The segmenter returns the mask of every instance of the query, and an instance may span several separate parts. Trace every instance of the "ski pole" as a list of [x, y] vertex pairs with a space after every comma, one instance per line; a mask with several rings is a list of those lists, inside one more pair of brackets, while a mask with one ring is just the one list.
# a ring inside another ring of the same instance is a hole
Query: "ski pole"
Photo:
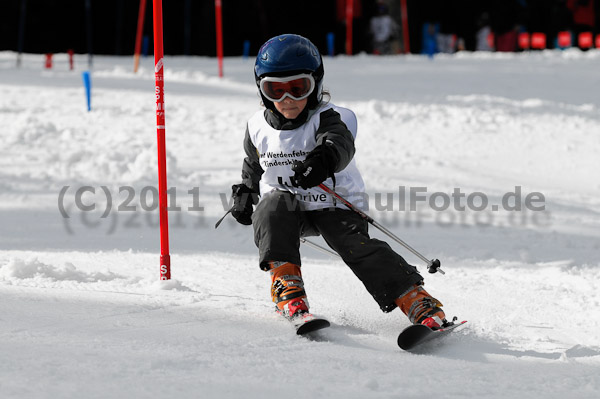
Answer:
[[[314, 249], [318, 250], [334, 257], [341, 257], [336, 253], [315, 243], [308, 240], [302, 237], [301, 236], [300, 241], [305, 244], [306, 244]], [[215, 225], [215, 229], [219, 227], [219, 226], [222, 222], [232, 210], [234, 208], [232, 207], [219, 219]]]
[[429, 260], [413, 248], [375, 220], [364, 212], [359, 209], [336, 192], [324, 184], [317, 186], [329, 194], [332, 195], [344, 203], [348, 208], [356, 213], [369, 223], [397, 242], [411, 252], [416, 256], [426, 263], [429, 273], [434, 273], [439, 271], [440, 273], [445, 274], [445, 272], [440, 269], [441, 265], [439, 259]]
[[231, 207], [225, 214], [221, 219], [219, 219], [215, 225], [215, 229], [218, 228], [218, 227], [225, 218], [233, 209], [233, 207]]
[[339, 254], [336, 253], [313, 242], [301, 237], [300, 240], [302, 243], [306, 244], [311, 247], [322, 252], [330, 255], [336, 257], [340, 258]]

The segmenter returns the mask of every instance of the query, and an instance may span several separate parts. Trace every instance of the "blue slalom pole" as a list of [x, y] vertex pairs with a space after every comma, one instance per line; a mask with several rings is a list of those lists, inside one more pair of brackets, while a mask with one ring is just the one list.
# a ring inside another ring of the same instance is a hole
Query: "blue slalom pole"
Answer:
[[327, 39], [328, 55], [333, 57], [334, 55], [334, 50], [335, 36], [333, 32], [331, 32], [327, 34]]
[[142, 48], [142, 55], [145, 57], [147, 57], [149, 52], [149, 38], [146, 34], [144, 37], [143, 35]]
[[243, 43], [243, 59], [248, 59], [249, 55], [250, 47], [250, 42], [249, 40], [245, 40]]
[[89, 71], [84, 71], [83, 73], [82, 71], [82, 76], [83, 82], [85, 89], [87, 101], [87, 106], [88, 112], [91, 111], [91, 76]]

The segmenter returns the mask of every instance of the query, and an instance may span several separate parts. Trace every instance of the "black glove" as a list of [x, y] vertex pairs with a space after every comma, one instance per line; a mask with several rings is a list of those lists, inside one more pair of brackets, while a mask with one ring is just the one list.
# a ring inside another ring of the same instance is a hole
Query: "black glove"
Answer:
[[304, 161], [295, 161], [292, 166], [292, 169], [295, 173], [293, 178], [296, 185], [306, 189], [317, 186], [334, 174], [334, 168], [336, 157], [335, 150], [327, 145], [319, 145], [309, 153]]
[[236, 219], [238, 223], [245, 225], [251, 225], [252, 223], [251, 216], [253, 212], [253, 205], [254, 201], [253, 196], [253, 191], [244, 184], [237, 184], [232, 186], [233, 206], [231, 212], [232, 216]]

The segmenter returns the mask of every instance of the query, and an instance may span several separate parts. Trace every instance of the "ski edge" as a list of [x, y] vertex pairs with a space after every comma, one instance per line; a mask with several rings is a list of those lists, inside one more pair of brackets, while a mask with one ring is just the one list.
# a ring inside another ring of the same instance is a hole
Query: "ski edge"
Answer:
[[328, 320], [321, 318], [316, 318], [311, 320], [303, 322], [296, 326], [296, 335], [303, 335], [319, 330], [326, 328], [330, 326], [330, 322]]
[[294, 318], [287, 318], [290, 323], [292, 324], [296, 331], [297, 335], [304, 335], [314, 331], [329, 327], [330, 323], [327, 319], [315, 315], [311, 313], [303, 313]]
[[[414, 325], [406, 327], [399, 335], [397, 341], [398, 346], [405, 351], [409, 351], [434, 338], [443, 336], [451, 332], [457, 328], [463, 326], [467, 321], [465, 320], [460, 322], [456, 322], [453, 324], [443, 328], [435, 330], [423, 325]], [[418, 330], [422, 330], [427, 332], [427, 334], [424, 334], [419, 338], [413, 341], [409, 345], [401, 343], [404, 334], [410, 329], [414, 329], [418, 326]], [[439, 336], [435, 335], [437, 334], [442, 334]]]

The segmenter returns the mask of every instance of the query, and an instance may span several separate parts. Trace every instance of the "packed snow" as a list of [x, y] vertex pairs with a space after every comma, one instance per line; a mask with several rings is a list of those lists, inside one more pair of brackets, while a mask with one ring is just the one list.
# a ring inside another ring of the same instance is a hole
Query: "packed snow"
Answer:
[[[398, 310], [385, 315], [342, 261], [303, 245], [303, 273], [312, 311], [329, 319], [333, 326], [306, 338], [296, 336], [291, 326], [272, 311], [269, 276], [259, 269], [251, 230], [228, 217], [217, 230], [213, 225], [229, 209], [231, 185], [240, 181], [246, 120], [260, 107], [250, 59], [225, 58], [225, 78], [218, 78], [216, 59], [201, 57], [165, 57], [166, 136], [170, 195], [171, 281], [159, 281], [159, 233], [156, 207], [157, 161], [153, 59], [145, 57], [137, 74], [131, 57], [94, 57], [92, 72], [92, 112], [88, 112], [80, 73], [88, 68], [86, 55], [75, 56], [75, 70], [69, 70], [66, 54], [56, 54], [54, 69], [44, 70], [42, 55], [25, 54], [22, 67], [16, 69], [16, 53], [0, 51], [0, 217], [0, 395], [4, 398], [259, 398], [284, 396], [294, 398], [532, 398], [600, 398], [600, 95], [600, 51], [566, 50], [514, 54], [470, 53], [434, 56], [342, 56], [325, 58], [325, 85], [336, 104], [355, 110], [359, 124], [356, 159], [367, 186], [365, 200], [373, 217], [428, 258], [439, 258], [446, 275], [428, 273], [422, 261], [372, 227], [372, 235], [386, 240], [425, 275], [426, 289], [443, 302], [447, 314], [469, 322], [447, 338], [430, 343], [417, 353], [404, 352], [395, 345], [398, 333], [410, 323]], [[310, 239], [325, 247], [321, 238]]]

